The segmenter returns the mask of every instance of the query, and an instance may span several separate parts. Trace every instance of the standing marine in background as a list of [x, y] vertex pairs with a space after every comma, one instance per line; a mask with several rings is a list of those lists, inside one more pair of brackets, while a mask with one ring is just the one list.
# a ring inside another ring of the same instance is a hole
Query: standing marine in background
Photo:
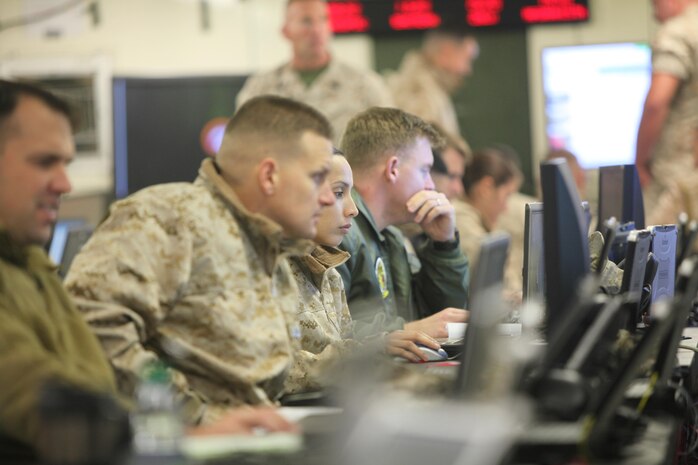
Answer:
[[264, 94], [278, 95], [300, 101], [317, 109], [327, 117], [331, 123], [338, 143], [348, 121], [355, 114], [372, 106], [392, 106], [392, 98], [381, 77], [372, 71], [355, 69], [332, 56], [329, 47], [332, 36], [328, 7], [326, 0], [288, 0], [285, 19], [282, 31], [284, 37], [290, 42], [292, 49], [292, 56], [290, 61], [272, 70], [254, 75], [249, 78], [238, 95], [237, 102], [238, 107], [252, 97]]

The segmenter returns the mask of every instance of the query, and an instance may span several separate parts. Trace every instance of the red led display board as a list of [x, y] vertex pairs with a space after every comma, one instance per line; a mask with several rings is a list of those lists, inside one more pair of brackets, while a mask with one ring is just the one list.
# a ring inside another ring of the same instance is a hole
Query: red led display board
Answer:
[[549, 23], [579, 22], [589, 20], [588, 0], [328, 0], [333, 31], [337, 34], [356, 33], [387, 33], [397, 31], [425, 30], [435, 28], [445, 22], [451, 25], [458, 23], [471, 27], [494, 27], [499, 26], [510, 27]]

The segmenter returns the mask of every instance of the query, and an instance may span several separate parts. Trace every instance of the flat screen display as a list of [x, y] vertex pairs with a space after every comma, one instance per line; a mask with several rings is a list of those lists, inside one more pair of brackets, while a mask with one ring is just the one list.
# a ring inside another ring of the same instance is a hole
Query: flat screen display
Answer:
[[589, 169], [602, 166], [634, 164], [637, 132], [647, 91], [651, 80], [651, 49], [646, 43], [610, 43], [601, 44], [544, 48], [542, 55], [543, 86], [545, 99], [546, 131], [549, 148], [554, 149], [567, 149], [576, 155], [582, 167]]

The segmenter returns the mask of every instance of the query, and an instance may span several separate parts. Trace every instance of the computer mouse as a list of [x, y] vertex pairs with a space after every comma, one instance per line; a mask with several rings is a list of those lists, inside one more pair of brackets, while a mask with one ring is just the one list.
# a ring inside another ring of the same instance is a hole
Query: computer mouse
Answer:
[[420, 344], [417, 344], [417, 346], [427, 357], [427, 361], [442, 361], [448, 359], [448, 355], [444, 349], [440, 348], [437, 350], [435, 350]]

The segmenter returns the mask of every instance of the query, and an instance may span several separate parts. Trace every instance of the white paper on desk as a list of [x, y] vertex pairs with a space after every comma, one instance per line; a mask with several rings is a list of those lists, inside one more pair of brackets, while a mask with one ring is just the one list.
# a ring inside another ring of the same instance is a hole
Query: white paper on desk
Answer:
[[225, 457], [240, 453], [290, 453], [299, 451], [303, 445], [303, 438], [301, 434], [295, 433], [277, 432], [257, 435], [241, 434], [218, 435], [208, 436], [188, 436], [184, 438], [181, 444], [182, 453], [188, 458], [198, 460], [207, 460]]
[[449, 322], [447, 325], [448, 335], [448, 339], [456, 339], [463, 338], [467, 327], [467, 323], [462, 323]]
[[280, 407], [277, 412], [286, 419], [291, 422], [297, 423], [309, 416], [338, 414], [342, 412], [342, 409], [338, 407], [331, 407], [315, 406], [307, 407], [300, 406], [296, 407]]

